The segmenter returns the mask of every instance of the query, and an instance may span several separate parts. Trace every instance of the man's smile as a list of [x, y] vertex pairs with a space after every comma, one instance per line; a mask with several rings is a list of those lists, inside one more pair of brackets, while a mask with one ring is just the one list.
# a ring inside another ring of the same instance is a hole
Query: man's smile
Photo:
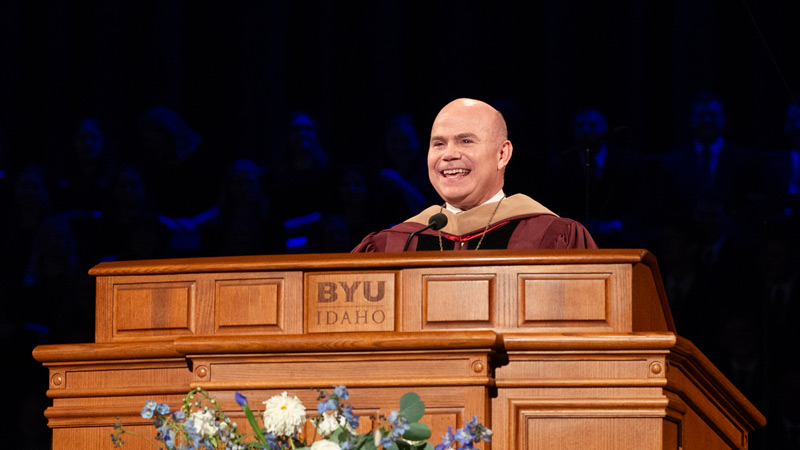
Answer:
[[464, 176], [472, 172], [468, 169], [446, 169], [441, 172], [446, 178], [452, 178]]

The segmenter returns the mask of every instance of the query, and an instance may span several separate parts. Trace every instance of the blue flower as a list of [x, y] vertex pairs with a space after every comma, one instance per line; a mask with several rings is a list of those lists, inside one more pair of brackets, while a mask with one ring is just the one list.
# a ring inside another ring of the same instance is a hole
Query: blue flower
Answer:
[[441, 443], [435, 447], [435, 450], [443, 450], [450, 449], [454, 441], [454, 435], [452, 431], [452, 426], [449, 426], [447, 432], [441, 439]]
[[192, 441], [191, 444], [194, 448], [200, 447], [201, 436], [197, 432], [195, 428], [193, 419], [189, 418], [191, 419], [187, 419], [184, 425], [188, 435], [188, 438]]
[[242, 407], [243, 407], [247, 406], [248, 402], [247, 398], [243, 395], [236, 391], [235, 395], [235, 399], [236, 403]]
[[387, 419], [393, 427], [391, 434], [393, 440], [396, 440], [403, 436], [404, 432], [410, 429], [410, 425], [408, 419], [397, 411], [392, 411]]
[[475, 436], [472, 434], [464, 427], [457, 430], [455, 434], [455, 440], [461, 444], [466, 445], [471, 444]]
[[318, 404], [318, 414], [322, 414], [327, 411], [331, 411], [335, 410], [338, 406], [338, 401], [337, 401], [333, 399], [330, 399], [323, 401]]
[[141, 417], [145, 419], [150, 419], [153, 417], [155, 409], [157, 405], [156, 401], [149, 400], [147, 401], [146, 401], [143, 409], [141, 412]]
[[342, 408], [342, 412], [349, 426], [354, 429], [358, 429], [360, 417], [353, 415], [352, 409], [353, 409], [351, 405], [347, 405]]
[[334, 394], [338, 397], [343, 400], [348, 400], [349, 396], [349, 394], [347, 388], [343, 385], [337, 385], [339, 386], [334, 386]]
[[383, 436], [380, 441], [380, 445], [385, 448], [387, 448], [393, 445], [394, 441], [391, 435], [387, 435], [389, 436]]
[[266, 439], [269, 447], [267, 447], [271, 449], [273, 448], [277, 448], [278, 444], [278, 441], [276, 436], [272, 433], [267, 433], [265, 436]]
[[159, 404], [158, 404], [156, 408], [156, 412], [161, 415], [165, 415], [169, 414], [170, 410], [170, 409], [169, 405], [161, 403]]
[[184, 419], [185, 419], [185, 414], [184, 412], [179, 410], [173, 413], [173, 416], [176, 421], [180, 421]]

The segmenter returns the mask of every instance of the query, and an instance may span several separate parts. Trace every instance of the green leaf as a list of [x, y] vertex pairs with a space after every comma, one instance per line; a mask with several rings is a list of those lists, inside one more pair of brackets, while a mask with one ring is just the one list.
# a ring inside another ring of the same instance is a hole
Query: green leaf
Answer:
[[414, 422], [409, 424], [410, 428], [403, 433], [403, 438], [410, 441], [420, 441], [429, 439], [431, 436], [431, 431], [427, 424], [416, 422]]
[[334, 442], [341, 443], [342, 443], [346, 440], [349, 433], [344, 427], [339, 427], [334, 431], [328, 439]]
[[[248, 421], [254, 432], [259, 443], [267, 444], [267, 441], [251, 410], [247, 404], [242, 406]], [[268, 448], [267, 446], [263, 448]]]
[[424, 416], [425, 410], [425, 406], [416, 393], [410, 392], [402, 396], [400, 403], [400, 413], [404, 415], [408, 420], [410, 422], [417, 422]]

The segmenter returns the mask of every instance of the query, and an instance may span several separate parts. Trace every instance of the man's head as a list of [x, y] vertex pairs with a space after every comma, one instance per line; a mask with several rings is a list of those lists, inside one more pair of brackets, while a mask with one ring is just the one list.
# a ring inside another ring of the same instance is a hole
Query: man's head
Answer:
[[74, 137], [75, 147], [78, 158], [83, 162], [91, 162], [96, 160], [102, 156], [104, 151], [104, 138], [101, 125], [99, 120], [94, 118], [82, 118], [79, 123], [78, 128]]
[[579, 143], [592, 138], [602, 135], [608, 131], [608, 126], [606, 118], [598, 109], [591, 108], [577, 110], [574, 119], [574, 130], [573, 134], [575, 141]]
[[704, 91], [697, 95], [693, 101], [692, 106], [691, 126], [696, 139], [706, 144], [711, 144], [723, 135], [725, 124], [725, 117], [722, 103], [714, 94]]
[[433, 123], [428, 155], [428, 168], [430, 181], [437, 192], [446, 202], [463, 210], [467, 210], [480, 205], [488, 200], [502, 188], [504, 183], [504, 170], [510, 159], [513, 148], [507, 137], [506, 124], [501, 114], [491, 106], [483, 102], [470, 99], [457, 99], [445, 106], [439, 113]]

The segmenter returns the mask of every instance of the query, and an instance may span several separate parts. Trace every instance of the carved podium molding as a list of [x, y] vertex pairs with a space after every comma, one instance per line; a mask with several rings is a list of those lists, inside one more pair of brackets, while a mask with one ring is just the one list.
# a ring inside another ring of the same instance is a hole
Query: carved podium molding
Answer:
[[[545, 251], [419, 252], [404, 254], [341, 254], [260, 256], [102, 263], [89, 271], [97, 280], [95, 344], [37, 346], [33, 356], [49, 368], [52, 405], [45, 412], [54, 434], [54, 449], [109, 448], [111, 427], [119, 416], [129, 429], [151, 434], [155, 430], [137, 415], [146, 399], [178, 404], [186, 391], [198, 385], [212, 392], [232, 417], [242, 417], [232, 397], [236, 390], [261, 400], [287, 389], [312, 406], [316, 395], [307, 388], [347, 384], [357, 414], [387, 413], [405, 392], [416, 391], [426, 403], [426, 417], [436, 439], [450, 426], [458, 427], [474, 415], [494, 430], [493, 449], [746, 449], [748, 433], [764, 424], [764, 417], [691, 343], [677, 336], [654, 256], [643, 250], [595, 250], [591, 251]], [[125, 447], [139, 448], [132, 439]]]

